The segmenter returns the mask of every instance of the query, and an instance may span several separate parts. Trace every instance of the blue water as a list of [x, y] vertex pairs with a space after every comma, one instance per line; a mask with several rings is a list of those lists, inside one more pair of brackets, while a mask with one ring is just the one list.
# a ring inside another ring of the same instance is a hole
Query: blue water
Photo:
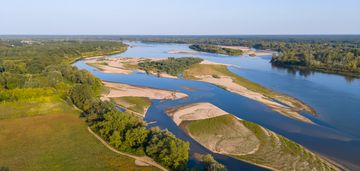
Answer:
[[[173, 57], [196, 56], [207, 60], [234, 65], [236, 67], [229, 67], [230, 71], [279, 92], [287, 94], [297, 98], [312, 106], [320, 115], [316, 117], [304, 113], [305, 116], [313, 120], [318, 125], [310, 125], [282, 116], [257, 102], [227, 91], [207, 83], [188, 80], [161, 78], [140, 73], [128, 75], [118, 74], [107, 74], [99, 72], [80, 61], [74, 64], [80, 68], [88, 69], [96, 76], [104, 80], [151, 87], [176, 90], [188, 94], [190, 98], [163, 102], [154, 101], [146, 116], [145, 121], [158, 121], [153, 125], [167, 128], [177, 136], [191, 143], [191, 152], [211, 153], [191, 139], [168, 118], [163, 111], [168, 107], [197, 102], [210, 102], [226, 111], [246, 120], [257, 123], [305, 146], [310, 149], [342, 164], [352, 169], [360, 169], [360, 80], [356, 79], [351, 81], [342, 76], [316, 72], [305, 74], [290, 70], [273, 67], [269, 62], [272, 57], [251, 57], [247, 56], [235, 57], [204, 53], [192, 54], [168, 54], [172, 50], [190, 50], [187, 45], [128, 42], [131, 46], [127, 52], [121, 54], [113, 55], [111, 57]], [[258, 167], [221, 155], [215, 155], [215, 158], [223, 163], [231, 170], [246, 169], [259, 169]], [[184, 86], [195, 89], [198, 91], [190, 91], [183, 88]], [[191, 160], [192, 165], [197, 161]]]

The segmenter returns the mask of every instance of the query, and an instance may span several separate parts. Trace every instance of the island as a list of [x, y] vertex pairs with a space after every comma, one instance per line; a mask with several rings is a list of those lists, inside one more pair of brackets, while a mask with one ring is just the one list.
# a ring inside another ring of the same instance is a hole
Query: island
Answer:
[[239, 56], [243, 54], [243, 49], [239, 48], [228, 47], [222, 46], [213, 45], [197, 44], [193, 44], [195, 45], [190, 45], [189, 48], [194, 50], [197, 51], [212, 53], [222, 54], [232, 56]]
[[229, 156], [273, 170], [340, 170], [335, 166], [322, 157], [310, 151], [298, 144], [257, 124], [243, 120], [232, 115], [209, 103], [194, 103], [188, 105], [169, 108], [166, 113], [170, 116], [177, 125], [183, 129], [186, 133], [203, 146], [213, 152]]

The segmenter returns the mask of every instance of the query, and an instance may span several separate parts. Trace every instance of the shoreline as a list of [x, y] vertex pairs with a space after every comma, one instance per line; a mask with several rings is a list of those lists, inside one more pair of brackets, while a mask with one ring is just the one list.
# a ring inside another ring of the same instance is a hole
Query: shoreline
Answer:
[[[146, 97], [150, 99], [167, 100], [174, 100], [178, 99], [187, 98], [188, 96], [187, 94], [177, 91], [164, 89], [160, 89], [143, 86], [139, 86], [127, 84], [117, 82], [101, 81], [105, 84], [103, 85], [111, 90], [108, 94], [103, 96], [104, 98], [121, 97], [129, 96], [142, 97]], [[111, 94], [111, 91], [113, 91], [113, 94]], [[124, 94], [127, 93], [131, 95]]]

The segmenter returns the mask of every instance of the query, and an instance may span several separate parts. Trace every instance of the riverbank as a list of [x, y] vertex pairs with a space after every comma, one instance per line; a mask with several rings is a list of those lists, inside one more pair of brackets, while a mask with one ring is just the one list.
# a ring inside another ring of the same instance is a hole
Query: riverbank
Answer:
[[[209, 103], [196, 103], [168, 109], [166, 113], [172, 118], [175, 123], [179, 126], [190, 136], [206, 148], [213, 152], [229, 156], [263, 167], [273, 170], [339, 170], [337, 167], [314, 153], [311, 152], [300, 145], [293, 142], [284, 137], [273, 132], [254, 123], [242, 120], [228, 113]], [[208, 115], [205, 111], [210, 111]]]
[[136, 97], [146, 97], [150, 99], [167, 100], [172, 100], [184, 98], [188, 97], [189, 96], [185, 94], [180, 92], [168, 90], [156, 89], [147, 87], [139, 86], [134, 86], [126, 84], [119, 83], [107, 82], [103, 81], [103, 84], [109, 89], [108, 93], [103, 94], [101, 98], [103, 100], [110, 100], [110, 98], [123, 97], [131, 96]]
[[[273, 56], [271, 55], [275, 52], [274, 51], [266, 50], [255, 50], [248, 47], [242, 46], [234, 46], [216, 45], [190, 45], [189, 48], [193, 50], [192, 54], [197, 54], [193, 52], [202, 52], [218, 54], [233, 56], [247, 55], [252, 56]], [[189, 51], [178, 51], [178, 53], [183, 53], [181, 52], [188, 53], [189, 53]]]

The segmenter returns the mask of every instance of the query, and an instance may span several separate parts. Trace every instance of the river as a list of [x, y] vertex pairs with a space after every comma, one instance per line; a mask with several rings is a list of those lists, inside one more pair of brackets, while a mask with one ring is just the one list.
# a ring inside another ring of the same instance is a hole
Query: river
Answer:
[[[186, 44], [174, 44], [127, 42], [130, 46], [128, 50], [121, 54], [111, 55], [111, 57], [147, 57], [156, 58], [193, 56], [216, 62], [231, 64], [229, 68], [233, 73], [243, 77], [279, 92], [298, 98], [312, 107], [318, 112], [320, 116], [313, 116], [303, 112], [303, 115], [314, 121], [317, 125], [311, 125], [287, 118], [273, 111], [262, 104], [230, 92], [226, 91], [211, 84], [195, 81], [179, 79], [161, 78], [140, 73], [135, 73], [130, 75], [102, 73], [80, 61], [74, 64], [79, 68], [86, 69], [103, 80], [118, 82], [136, 85], [175, 90], [188, 94], [190, 98], [163, 102], [154, 100], [146, 115], [145, 120], [150, 122], [157, 121], [152, 126], [157, 126], [168, 129], [178, 137], [190, 142], [191, 153], [211, 153], [194, 141], [178, 128], [164, 112], [165, 108], [197, 102], [209, 102], [232, 114], [249, 121], [257, 123], [296, 142], [353, 170], [360, 170], [360, 79], [351, 79], [338, 75], [315, 72], [302, 72], [274, 67], [269, 63], [271, 56], [257, 57], [246, 56], [236, 57], [205, 53], [198, 53], [194, 54], [182, 53], [170, 54], [169, 52], [176, 50], [190, 50]], [[264, 170], [261, 168], [221, 155], [213, 154], [217, 160], [226, 165], [229, 170]], [[196, 161], [191, 157], [189, 165], [196, 165]], [[192, 91], [187, 88], [196, 89]]]

